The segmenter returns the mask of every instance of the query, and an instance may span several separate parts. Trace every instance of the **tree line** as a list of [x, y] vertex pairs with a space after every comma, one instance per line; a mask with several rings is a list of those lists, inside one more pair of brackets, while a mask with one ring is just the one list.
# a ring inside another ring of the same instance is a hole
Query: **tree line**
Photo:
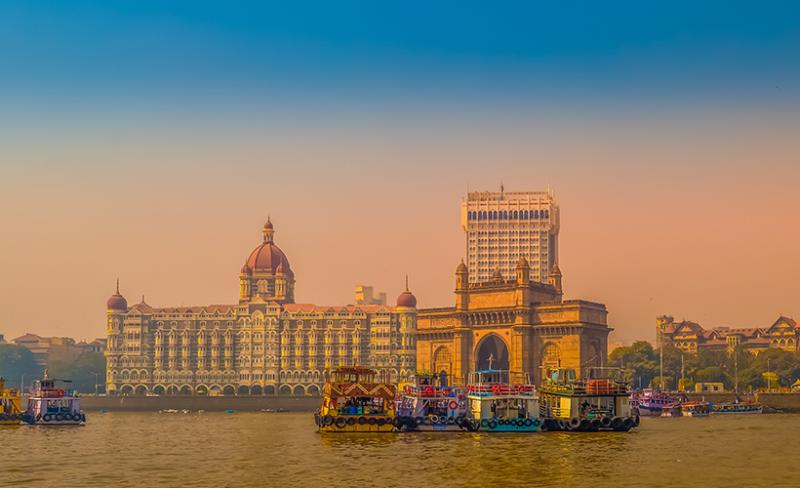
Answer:
[[[73, 381], [68, 387], [83, 393], [95, 393], [95, 383], [97, 383], [99, 392], [104, 392], [105, 376], [105, 359], [102, 353], [86, 351], [76, 355], [67, 355], [56, 353], [50, 354], [47, 362], [48, 376], [52, 378], [65, 379]], [[6, 387], [18, 388], [24, 377], [25, 388], [29, 387], [34, 380], [42, 377], [44, 368], [37, 364], [31, 351], [24, 347], [11, 344], [0, 344], [0, 376], [6, 379]]]
[[739, 347], [731, 351], [725, 350], [702, 350], [697, 353], [687, 353], [669, 344], [663, 345], [663, 378], [659, 377], [659, 350], [646, 341], [638, 341], [629, 346], [616, 348], [609, 354], [609, 366], [623, 367], [627, 379], [634, 388], [661, 387], [662, 383], [665, 389], [676, 390], [682, 377], [684, 390], [692, 390], [696, 382], [721, 382], [728, 390], [751, 391], [759, 389], [782, 387], [790, 387], [800, 376], [800, 353], [774, 348], [769, 348], [757, 354], [753, 354]]

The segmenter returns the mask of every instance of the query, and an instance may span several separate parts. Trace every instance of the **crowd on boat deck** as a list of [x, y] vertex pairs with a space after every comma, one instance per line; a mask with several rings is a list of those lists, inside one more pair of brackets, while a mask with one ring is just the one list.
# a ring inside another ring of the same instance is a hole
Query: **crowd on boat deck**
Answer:
[[385, 413], [383, 400], [379, 398], [363, 397], [355, 397], [351, 398], [348, 398], [344, 404], [337, 406], [338, 414], [341, 415], [360, 415], [381, 414]]

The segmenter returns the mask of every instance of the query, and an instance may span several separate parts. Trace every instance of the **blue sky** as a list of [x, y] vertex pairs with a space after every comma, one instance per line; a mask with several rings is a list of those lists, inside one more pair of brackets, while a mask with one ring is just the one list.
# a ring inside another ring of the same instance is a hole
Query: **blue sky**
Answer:
[[142, 103], [202, 103], [208, 106], [230, 103], [337, 103], [422, 104], [559, 103], [598, 104], [657, 99], [694, 104], [699, 100], [795, 102], [800, 91], [800, 8], [793, 2], [498, 2], [122, 2], [4, 2], [0, 8], [0, 88], [6, 101], [44, 102], [121, 103], [132, 99]]

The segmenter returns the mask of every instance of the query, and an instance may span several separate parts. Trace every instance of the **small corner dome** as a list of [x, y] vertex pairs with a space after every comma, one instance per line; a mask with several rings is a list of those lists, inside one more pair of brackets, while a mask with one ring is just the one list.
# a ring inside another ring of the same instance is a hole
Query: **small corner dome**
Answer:
[[399, 295], [397, 299], [396, 306], [401, 307], [416, 308], [417, 303], [416, 297], [409, 291], [405, 291]]

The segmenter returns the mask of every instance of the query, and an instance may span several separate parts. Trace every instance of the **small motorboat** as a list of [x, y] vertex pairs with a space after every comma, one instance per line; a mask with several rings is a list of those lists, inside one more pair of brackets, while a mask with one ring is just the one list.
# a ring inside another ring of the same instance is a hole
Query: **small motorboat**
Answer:
[[27, 404], [26, 415], [23, 420], [32, 425], [85, 425], [86, 417], [80, 408], [80, 401], [75, 391], [70, 389], [57, 388], [56, 382], [71, 383], [71, 380], [55, 379], [49, 378], [45, 369], [43, 378], [34, 382]]
[[705, 417], [710, 415], [712, 409], [712, 405], [711, 402], [701, 402], [686, 402], [681, 405], [682, 415], [688, 417]]

